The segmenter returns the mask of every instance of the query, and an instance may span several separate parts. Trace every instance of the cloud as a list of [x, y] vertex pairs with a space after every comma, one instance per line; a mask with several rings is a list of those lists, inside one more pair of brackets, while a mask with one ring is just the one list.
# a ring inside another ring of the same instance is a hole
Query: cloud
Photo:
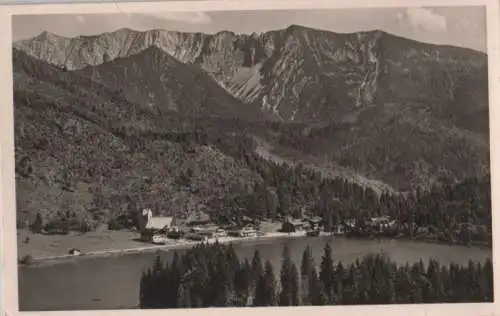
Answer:
[[153, 17], [157, 19], [173, 21], [182, 22], [190, 24], [208, 24], [212, 21], [211, 16], [204, 12], [164, 12], [162, 13], [149, 13], [144, 15], [148, 16]]
[[432, 31], [445, 32], [447, 29], [447, 21], [446, 17], [436, 13], [428, 9], [422, 8], [408, 8], [406, 11], [406, 16], [409, 22], [413, 28], [418, 29], [422, 29], [428, 31]]

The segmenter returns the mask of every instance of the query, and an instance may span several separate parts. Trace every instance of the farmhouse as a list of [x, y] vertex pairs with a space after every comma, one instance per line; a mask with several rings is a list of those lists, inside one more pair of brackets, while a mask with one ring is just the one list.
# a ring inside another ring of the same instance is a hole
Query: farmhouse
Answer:
[[258, 235], [258, 232], [256, 228], [251, 224], [247, 224], [246, 226], [242, 227], [235, 227], [227, 231], [227, 235], [229, 236], [238, 237], [253, 237]]
[[68, 253], [69, 255], [78, 256], [82, 254], [80, 250], [75, 248], [72, 248]]
[[332, 229], [332, 233], [335, 235], [344, 235], [346, 231], [345, 226], [341, 224], [337, 224], [339, 225], [334, 225], [334, 227]]
[[188, 226], [201, 226], [210, 224], [211, 222], [210, 216], [206, 213], [202, 211], [196, 211], [192, 213], [191, 213], [189, 217], [186, 220], [185, 224]]
[[201, 226], [203, 227], [197, 226], [193, 227], [190, 231], [191, 233], [195, 233], [202, 236], [207, 236], [205, 237], [210, 238], [214, 237], [217, 231], [218, 227], [214, 225], [209, 225], [205, 226]]
[[377, 217], [371, 218], [367, 224], [369, 225], [373, 230], [381, 232], [385, 231], [388, 229], [395, 227], [396, 224], [395, 221], [391, 221], [391, 219], [387, 216], [383, 216], [381, 217]]
[[296, 220], [291, 217], [287, 217], [283, 223], [282, 225], [282, 229], [280, 229], [284, 232], [288, 232], [289, 233], [294, 232], [298, 230], [303, 230], [304, 228], [304, 222], [300, 220]]
[[345, 221], [345, 225], [348, 229], [352, 230], [355, 229], [357, 225], [357, 221], [354, 219], [348, 219]]
[[217, 228], [215, 234], [216, 237], [226, 237], [228, 234], [226, 230], [221, 228]]
[[314, 230], [319, 229], [321, 228], [322, 222], [322, 218], [320, 217], [311, 217], [313, 218], [309, 218], [308, 221], [310, 229]]
[[253, 225], [249, 224], [248, 224], [240, 230], [240, 236], [243, 237], [252, 237], [257, 236], [257, 231], [255, 227]]
[[166, 242], [168, 230], [172, 225], [174, 221], [173, 217], [152, 216], [152, 211], [149, 209], [144, 209], [140, 217], [139, 221], [141, 236], [141, 240], [145, 242], [151, 242], [157, 244], [161, 244]]
[[254, 220], [248, 216], [242, 216], [241, 219], [241, 223], [244, 225], [253, 224], [254, 222]]

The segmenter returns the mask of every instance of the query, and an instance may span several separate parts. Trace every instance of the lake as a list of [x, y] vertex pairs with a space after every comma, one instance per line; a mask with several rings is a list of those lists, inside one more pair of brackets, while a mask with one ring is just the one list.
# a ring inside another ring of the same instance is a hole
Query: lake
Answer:
[[[21, 311], [48, 310], [118, 309], [137, 308], [139, 301], [139, 283], [143, 269], [150, 268], [156, 254], [147, 252], [108, 257], [91, 257], [38, 267], [19, 267], [19, 295]], [[233, 245], [240, 259], [247, 258], [251, 260], [255, 248], [259, 249], [262, 259], [271, 261], [278, 272], [281, 265], [283, 245], [288, 244], [293, 259], [299, 267], [303, 251], [308, 244], [311, 248], [317, 265], [321, 261], [323, 248], [327, 242], [331, 245], [334, 259], [349, 263], [366, 254], [384, 251], [395, 261], [401, 264], [415, 262], [422, 259], [426, 262], [432, 257], [443, 264], [453, 263], [466, 264], [469, 260], [482, 261], [492, 257], [491, 249], [416, 242], [400, 240], [365, 240], [325, 237], [299, 237], [301, 238], [252, 241]], [[161, 251], [162, 260], [171, 260], [174, 251]]]

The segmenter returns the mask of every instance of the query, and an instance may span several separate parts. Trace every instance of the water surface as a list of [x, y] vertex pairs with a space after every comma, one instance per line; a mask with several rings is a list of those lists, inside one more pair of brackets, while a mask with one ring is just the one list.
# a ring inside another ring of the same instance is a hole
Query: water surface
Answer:
[[[137, 308], [139, 301], [139, 282], [143, 269], [150, 268], [156, 253], [137, 253], [111, 257], [84, 258], [57, 264], [38, 267], [23, 267], [19, 269], [19, 295], [21, 311], [46, 310], [116, 309]], [[444, 264], [453, 263], [466, 264], [469, 260], [482, 261], [492, 257], [491, 249], [456, 246], [397, 240], [364, 240], [324, 237], [295, 238], [294, 239], [266, 240], [247, 242], [233, 245], [240, 259], [247, 258], [251, 260], [254, 250], [258, 248], [263, 260], [270, 260], [278, 271], [281, 264], [283, 245], [288, 244], [294, 262], [299, 266], [303, 250], [307, 245], [311, 246], [314, 259], [319, 265], [323, 248], [327, 242], [331, 245], [334, 259], [349, 263], [366, 254], [383, 251], [399, 264], [412, 263], [421, 259], [427, 262], [431, 257]], [[161, 251], [161, 257], [165, 260], [171, 260], [174, 251]]]

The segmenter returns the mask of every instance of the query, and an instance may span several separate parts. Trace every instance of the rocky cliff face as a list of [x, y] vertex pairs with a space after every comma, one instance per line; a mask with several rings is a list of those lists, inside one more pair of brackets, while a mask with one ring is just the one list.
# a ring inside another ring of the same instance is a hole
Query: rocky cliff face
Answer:
[[[233, 96], [246, 103], [250, 103], [286, 121], [296, 121], [325, 119], [334, 120], [339, 119], [363, 107], [404, 99], [425, 100], [439, 96], [439, 102], [455, 102], [467, 75], [481, 77], [486, 71], [486, 55], [463, 49], [425, 44], [397, 37], [381, 31], [340, 34], [293, 25], [285, 29], [259, 34], [241, 35], [226, 31], [211, 35], [196, 33], [184, 33], [162, 30], [153, 30], [142, 32], [126, 29], [94, 36], [85, 36], [66, 38], [45, 32], [32, 39], [16, 42], [14, 46], [32, 56], [69, 70], [75, 70], [107, 63], [116, 59], [133, 56], [152, 46], [156, 46], [182, 63], [198, 66], [212, 77], [223, 88]], [[437, 82], [431, 82], [430, 78], [435, 78]]]

